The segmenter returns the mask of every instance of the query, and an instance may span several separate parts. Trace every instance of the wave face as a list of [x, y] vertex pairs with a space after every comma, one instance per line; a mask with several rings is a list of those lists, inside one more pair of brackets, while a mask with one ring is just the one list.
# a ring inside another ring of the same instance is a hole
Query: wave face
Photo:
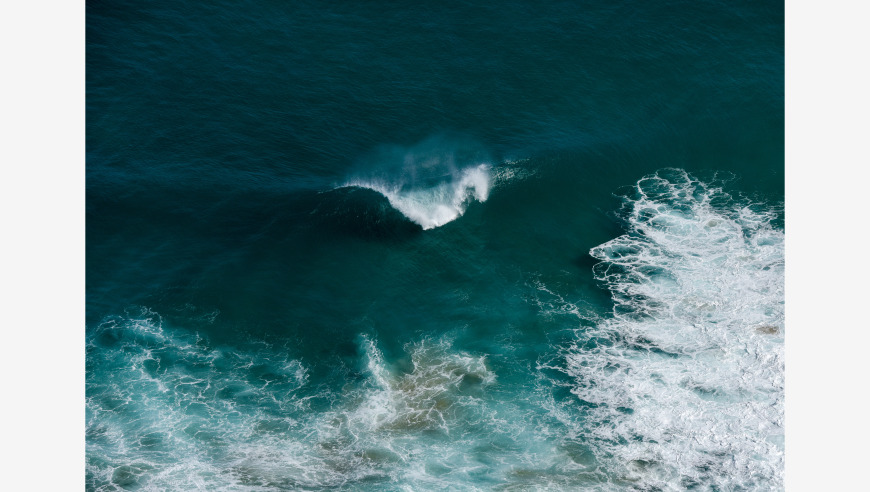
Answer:
[[382, 151], [375, 159], [384, 161], [379, 163], [380, 172], [353, 178], [341, 187], [357, 187], [373, 190], [387, 198], [391, 206], [403, 214], [406, 218], [427, 230], [442, 226], [462, 216], [471, 201], [485, 202], [489, 195], [492, 182], [489, 163], [480, 161], [484, 159], [479, 151], [468, 151], [468, 144], [460, 145], [445, 143], [443, 139], [432, 138], [410, 149], [395, 148]]
[[784, 233], [771, 225], [778, 215], [773, 211], [731, 197], [720, 188], [700, 182], [683, 171], [666, 170], [640, 180], [624, 205], [629, 233], [593, 248], [595, 278], [610, 290], [615, 304], [611, 317], [589, 320], [591, 327], [577, 331], [578, 340], [562, 350], [557, 358], [542, 364], [541, 369], [563, 375], [575, 399], [561, 410], [580, 404], [580, 415], [574, 426], [577, 440], [591, 444], [596, 459], [611, 471], [613, 483], [644, 490], [682, 490], [697, 487], [706, 490], [732, 490], [781, 489], [783, 464], [784, 334]]

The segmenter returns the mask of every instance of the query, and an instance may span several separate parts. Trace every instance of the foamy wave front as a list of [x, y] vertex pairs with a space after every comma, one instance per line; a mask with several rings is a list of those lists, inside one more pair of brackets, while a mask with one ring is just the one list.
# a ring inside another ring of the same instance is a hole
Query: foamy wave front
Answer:
[[781, 489], [784, 458], [783, 402], [784, 398], [784, 233], [771, 225], [776, 213], [732, 198], [719, 188], [698, 181], [683, 171], [666, 170], [640, 180], [626, 205], [629, 233], [591, 249], [591, 255], [602, 262], [594, 267], [595, 276], [609, 288], [616, 304], [612, 315], [590, 329], [578, 330], [578, 341], [563, 351], [559, 363], [542, 363], [542, 369], [560, 371], [571, 380], [570, 390], [579, 401], [584, 424], [576, 427], [578, 440], [592, 444], [596, 458], [612, 472], [614, 485], [638, 487], [644, 490], [680, 490], [697, 487], [725, 490]]
[[436, 228], [450, 222], [463, 215], [469, 202], [473, 199], [484, 203], [488, 198], [491, 185], [490, 168], [489, 164], [479, 164], [448, 175], [445, 179], [423, 185], [410, 184], [402, 181], [391, 182], [380, 179], [367, 180], [363, 179], [352, 180], [344, 185], [369, 189], [378, 192], [387, 198], [391, 206], [400, 212], [410, 220], [418, 224], [425, 230]]

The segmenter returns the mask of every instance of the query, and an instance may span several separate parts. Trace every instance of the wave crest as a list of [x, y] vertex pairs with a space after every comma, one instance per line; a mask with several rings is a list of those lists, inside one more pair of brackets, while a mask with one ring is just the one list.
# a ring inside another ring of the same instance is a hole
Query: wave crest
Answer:
[[391, 206], [400, 212], [410, 220], [418, 224], [425, 230], [436, 228], [450, 222], [463, 215], [469, 202], [473, 199], [484, 203], [488, 198], [491, 185], [490, 166], [484, 163], [469, 167], [447, 174], [434, 182], [430, 181], [422, 185], [402, 180], [392, 182], [381, 179], [359, 179], [348, 182], [344, 185], [369, 189], [378, 192], [387, 198]]

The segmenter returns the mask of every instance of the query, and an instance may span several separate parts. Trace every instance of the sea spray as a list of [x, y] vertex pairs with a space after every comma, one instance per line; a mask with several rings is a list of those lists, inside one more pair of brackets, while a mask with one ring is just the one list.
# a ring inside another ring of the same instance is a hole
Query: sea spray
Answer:
[[480, 146], [462, 138], [432, 137], [410, 148], [398, 147], [383, 147], [362, 161], [359, 171], [339, 187], [358, 187], [372, 190], [386, 197], [392, 207], [400, 212], [409, 220], [427, 230], [442, 226], [462, 216], [471, 201], [483, 202], [488, 199], [492, 184], [490, 157]]
[[463, 215], [469, 202], [475, 200], [482, 202], [487, 200], [490, 188], [489, 164], [480, 164], [445, 176], [443, 180], [429, 186], [419, 187], [400, 182], [366, 181], [361, 180], [348, 182], [345, 186], [353, 186], [370, 189], [384, 195], [393, 207], [410, 220], [418, 224], [426, 231], [448, 223]]

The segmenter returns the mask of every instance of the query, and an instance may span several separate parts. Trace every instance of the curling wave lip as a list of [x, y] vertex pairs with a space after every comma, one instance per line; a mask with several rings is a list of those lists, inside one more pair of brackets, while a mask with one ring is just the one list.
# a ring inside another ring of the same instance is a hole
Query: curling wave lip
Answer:
[[355, 180], [347, 183], [341, 187], [356, 187], [369, 189], [379, 193], [387, 198], [391, 206], [400, 212], [407, 218], [427, 230], [442, 226], [462, 216], [471, 200], [485, 202], [488, 198], [491, 186], [490, 165], [485, 163], [465, 168], [458, 172], [449, 174], [448, 178], [421, 186], [409, 186], [404, 183], [391, 183], [380, 180]]

